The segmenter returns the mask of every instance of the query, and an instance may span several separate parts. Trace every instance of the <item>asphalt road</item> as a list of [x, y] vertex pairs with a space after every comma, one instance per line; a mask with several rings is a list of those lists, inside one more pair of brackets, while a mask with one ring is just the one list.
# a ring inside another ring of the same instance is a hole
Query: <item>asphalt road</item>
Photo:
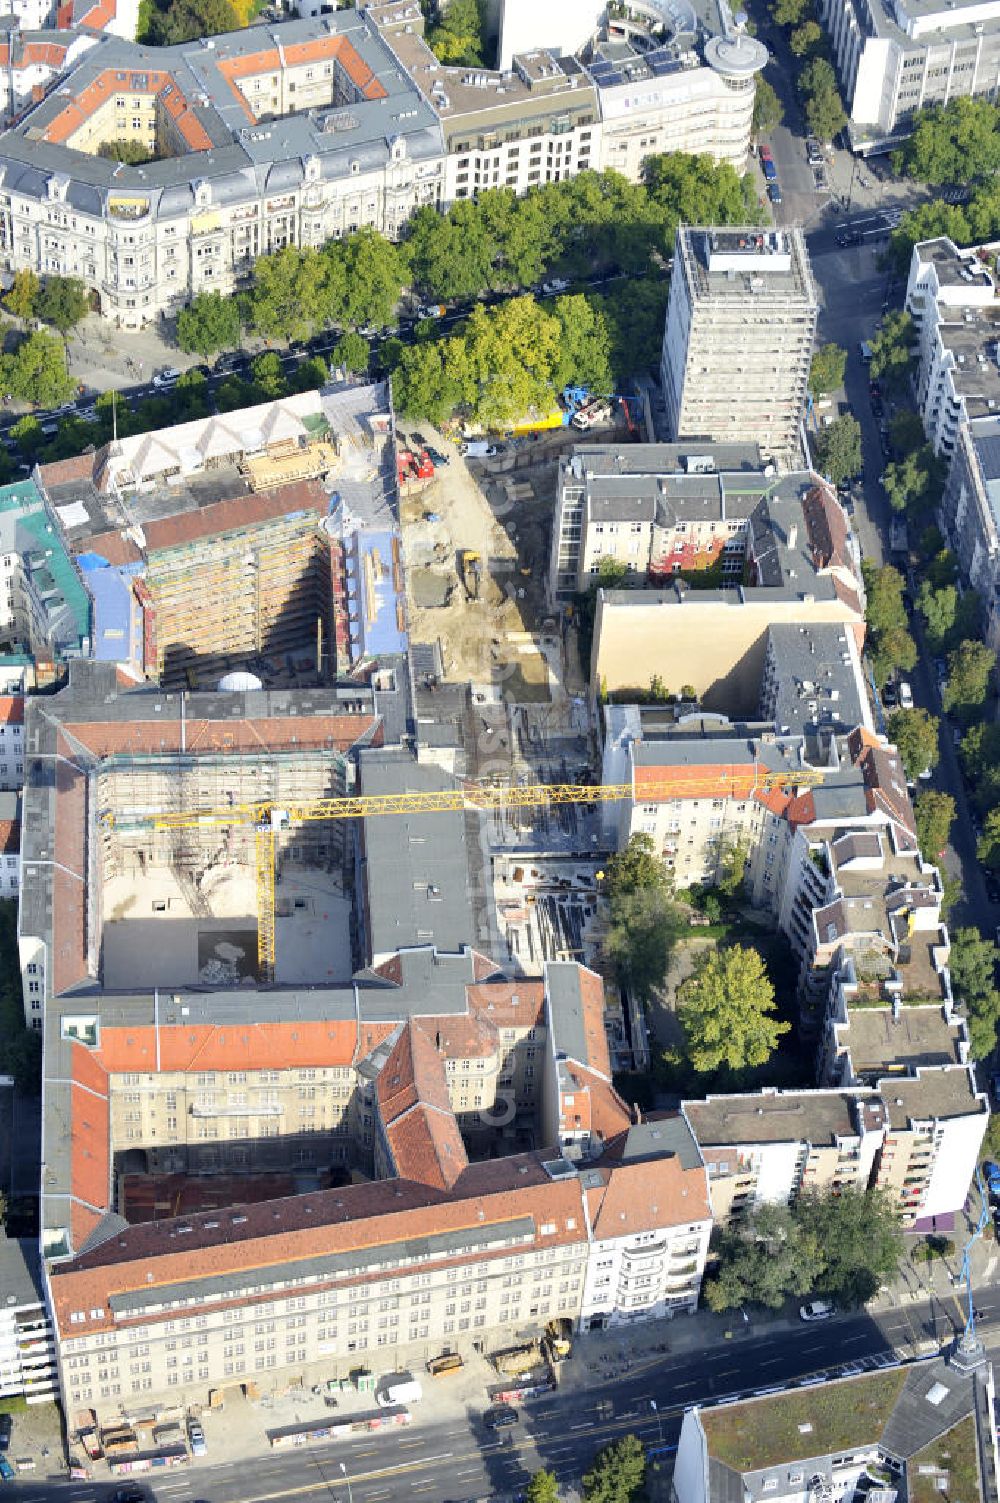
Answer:
[[[626, 1433], [637, 1433], [650, 1449], [675, 1445], [684, 1407], [796, 1382], [816, 1382], [821, 1376], [883, 1365], [932, 1341], [945, 1347], [965, 1320], [957, 1298], [953, 1296], [898, 1308], [876, 1318], [865, 1311], [813, 1325], [749, 1328], [741, 1337], [708, 1350], [688, 1350], [679, 1338], [676, 1353], [656, 1357], [605, 1385], [581, 1389], [576, 1384], [522, 1406], [517, 1425], [499, 1437], [484, 1427], [480, 1413], [448, 1423], [423, 1424], [417, 1408], [413, 1427], [382, 1438], [370, 1435], [353, 1442], [327, 1442], [258, 1459], [212, 1465], [210, 1459], [139, 1483], [161, 1503], [273, 1503], [286, 1498], [347, 1498], [345, 1475], [350, 1482], [352, 1503], [394, 1503], [415, 1497], [445, 1503], [516, 1493], [539, 1465], [551, 1468], [564, 1481], [579, 1478], [602, 1445]], [[34, 1478], [7, 1484], [3, 1492], [15, 1503], [103, 1503], [114, 1489], [110, 1485]], [[1000, 1356], [1000, 1289], [977, 1294], [981, 1333], [993, 1355]], [[611, 1413], [598, 1407], [610, 1402]]]

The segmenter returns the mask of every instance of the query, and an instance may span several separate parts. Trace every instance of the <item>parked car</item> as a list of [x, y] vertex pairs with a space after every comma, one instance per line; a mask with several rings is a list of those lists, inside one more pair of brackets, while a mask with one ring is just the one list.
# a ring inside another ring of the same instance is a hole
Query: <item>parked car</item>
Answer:
[[761, 145], [759, 153], [762, 171], [765, 179], [768, 183], [777, 181], [777, 171], [770, 148]]
[[906, 680], [901, 680], [898, 687], [899, 697], [899, 704], [902, 709], [908, 710], [914, 708], [914, 703], [912, 691], [910, 684]]
[[450, 464], [450, 456], [427, 444], [425, 448], [428, 456], [436, 467], [442, 467]]
[[563, 292], [568, 289], [570, 284], [569, 279], [556, 277], [542, 283], [541, 290], [543, 294], [551, 295]]
[[500, 1404], [486, 1411], [484, 1415], [484, 1422], [489, 1428], [496, 1429], [506, 1428], [515, 1424], [518, 1419], [518, 1411], [508, 1404]]
[[0, 1479], [7, 1481], [15, 1480], [16, 1474], [14, 1469], [4, 1456], [0, 1455]]
[[197, 1421], [192, 1420], [188, 1424], [188, 1438], [192, 1454], [197, 1457], [207, 1455], [207, 1448], [203, 1428]]
[[118, 1487], [112, 1495], [112, 1503], [146, 1503], [147, 1494], [143, 1488], [133, 1485]]
[[159, 389], [170, 386], [174, 384], [180, 379], [181, 371], [171, 367], [167, 367], [153, 376], [153, 386]]
[[780, 204], [782, 200], [780, 185], [776, 179], [767, 183], [767, 191], [768, 197], [772, 204]]
[[11, 1440], [13, 1422], [10, 1413], [4, 1413], [0, 1415], [0, 1451], [8, 1451]]
[[801, 1320], [807, 1322], [821, 1321], [832, 1317], [836, 1311], [834, 1306], [830, 1301], [817, 1300], [800, 1307], [799, 1315]]

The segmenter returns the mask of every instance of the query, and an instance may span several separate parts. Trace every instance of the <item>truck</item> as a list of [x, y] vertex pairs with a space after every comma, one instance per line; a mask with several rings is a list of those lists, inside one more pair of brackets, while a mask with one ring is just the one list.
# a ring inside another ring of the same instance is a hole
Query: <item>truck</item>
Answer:
[[467, 458], [475, 458], [492, 457], [498, 452], [495, 446], [484, 440], [473, 440], [462, 444], [462, 455]]
[[571, 419], [571, 423], [573, 427], [584, 431], [598, 424], [606, 423], [611, 419], [613, 412], [612, 403], [599, 399], [594, 399], [575, 412]]
[[479, 553], [472, 550], [463, 550], [461, 557], [461, 572], [463, 585], [469, 602], [479, 600], [481, 581], [481, 559]]
[[381, 1407], [388, 1407], [418, 1402], [422, 1397], [422, 1388], [420, 1382], [409, 1373], [402, 1373], [391, 1376], [376, 1393], [376, 1403]]
[[426, 1362], [427, 1372], [433, 1377], [444, 1376], [459, 1371], [464, 1365], [464, 1361], [459, 1353], [444, 1353]]

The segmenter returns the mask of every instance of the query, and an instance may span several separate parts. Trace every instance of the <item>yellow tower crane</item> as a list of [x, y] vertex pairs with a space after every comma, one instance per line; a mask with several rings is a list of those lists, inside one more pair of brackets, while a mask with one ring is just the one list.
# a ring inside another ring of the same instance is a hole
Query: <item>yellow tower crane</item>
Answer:
[[275, 892], [276, 836], [281, 830], [312, 821], [366, 818], [413, 813], [425, 814], [474, 810], [484, 812], [554, 805], [605, 803], [625, 799], [645, 803], [709, 797], [746, 799], [775, 789], [797, 792], [823, 782], [826, 773], [815, 769], [775, 770], [756, 763], [728, 767], [712, 772], [690, 767], [672, 771], [669, 780], [644, 782], [638, 791], [632, 784], [482, 784], [465, 782], [441, 791], [335, 797], [282, 805], [274, 801], [236, 803], [220, 808], [141, 814], [120, 819], [108, 811], [100, 820], [105, 829], [138, 822], [159, 830], [172, 830], [245, 826], [255, 831], [255, 864], [258, 917], [258, 970], [260, 982], [269, 983], [275, 978]]

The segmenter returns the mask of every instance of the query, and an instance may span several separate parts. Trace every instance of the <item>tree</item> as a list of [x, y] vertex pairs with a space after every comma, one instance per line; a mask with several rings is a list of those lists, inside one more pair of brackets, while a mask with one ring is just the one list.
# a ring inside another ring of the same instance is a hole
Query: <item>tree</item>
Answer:
[[952, 931], [949, 967], [954, 993], [969, 1006], [976, 998], [985, 996], [994, 989], [997, 963], [1000, 958], [1000, 952], [993, 942], [984, 938], [978, 929], [972, 926], [964, 926]]
[[637, 1503], [642, 1496], [646, 1465], [645, 1450], [639, 1438], [633, 1435], [626, 1435], [602, 1449], [597, 1455], [592, 1468], [583, 1478], [583, 1503]]
[[990, 678], [996, 662], [996, 654], [982, 642], [967, 638], [961, 642], [947, 655], [947, 673], [948, 677], [943, 696], [944, 708], [948, 711], [955, 709], [961, 714], [968, 715], [986, 699]]
[[887, 719], [887, 733], [899, 752], [907, 775], [911, 779], [915, 779], [927, 768], [935, 768], [939, 759], [938, 733], [940, 721], [921, 708], [895, 710]]
[[98, 148], [97, 156], [134, 166], [141, 165], [155, 159], [155, 153], [139, 141], [127, 138], [121, 138], [101, 142]]
[[287, 381], [283, 363], [277, 352], [269, 351], [256, 357], [251, 364], [251, 373], [258, 400], [277, 400], [287, 393]]
[[815, 50], [822, 37], [822, 31], [818, 23], [813, 19], [808, 19], [791, 31], [788, 41], [791, 52], [796, 56], [803, 56]]
[[788, 27], [796, 25], [800, 22], [810, 5], [811, 0], [775, 0], [770, 9], [772, 18], [777, 25]]
[[721, 1312], [750, 1304], [778, 1310], [789, 1296], [802, 1296], [811, 1292], [817, 1274], [818, 1252], [801, 1233], [788, 1206], [764, 1203], [719, 1235], [717, 1273], [705, 1282], [705, 1300], [712, 1311]]
[[959, 96], [943, 106], [933, 106], [917, 112], [907, 141], [896, 157], [898, 165], [906, 175], [933, 184], [966, 184], [994, 176], [1000, 168], [1000, 113], [990, 100]]
[[40, 329], [24, 338], [13, 353], [0, 356], [0, 387], [19, 399], [44, 408], [55, 407], [68, 398], [75, 387], [67, 371], [65, 347], [61, 337]]
[[753, 135], [770, 134], [781, 124], [784, 112], [780, 99], [775, 88], [759, 73], [756, 80], [756, 89], [752, 125]]
[[750, 850], [749, 841], [745, 839], [737, 839], [726, 842], [719, 856], [719, 875], [717, 885], [720, 891], [731, 898], [736, 897], [742, 889]]
[[218, 352], [236, 349], [240, 345], [241, 326], [238, 300], [215, 291], [199, 293], [177, 314], [177, 338], [180, 349], [190, 353], [197, 353], [206, 358]]
[[45, 436], [42, 431], [40, 422], [33, 415], [25, 415], [12, 425], [10, 431], [26, 461], [33, 462], [45, 444]]
[[1000, 806], [990, 809], [985, 818], [982, 834], [977, 841], [976, 852], [978, 861], [995, 871], [1000, 869]]
[[895, 1197], [886, 1189], [865, 1190], [844, 1186], [834, 1195], [806, 1191], [797, 1198], [794, 1214], [796, 1224], [820, 1252], [823, 1260], [814, 1285], [818, 1292], [845, 1306], [860, 1306], [875, 1296], [884, 1284], [896, 1275], [905, 1248], [900, 1211]]
[[955, 625], [958, 602], [958, 592], [953, 584], [936, 589], [928, 579], [923, 581], [917, 595], [917, 607], [924, 619], [926, 634], [933, 651], [938, 652], [943, 651]]
[[911, 315], [903, 310], [894, 310], [884, 316], [880, 326], [873, 334], [869, 342], [871, 350], [870, 374], [890, 391], [900, 392], [909, 386], [911, 366], [911, 348], [916, 338]]
[[956, 804], [952, 795], [932, 789], [926, 789], [919, 793], [914, 802], [914, 810], [918, 841], [921, 852], [930, 860], [938, 859], [948, 842], [956, 811]]
[[12, 285], [4, 297], [4, 303], [8, 311], [15, 317], [26, 321], [33, 316], [35, 304], [40, 288], [39, 278], [30, 269], [23, 269], [15, 272]]
[[427, 37], [428, 44], [442, 63], [461, 66], [482, 66], [484, 61], [483, 20], [477, 0], [450, 0], [447, 9], [442, 9], [440, 22], [428, 30]]
[[175, 45], [184, 42], [239, 29], [243, 23], [235, 7], [226, 0], [170, 0], [164, 7], [154, 1], [144, 13], [147, 24], [144, 34], [139, 37], [140, 41], [159, 46]]
[[804, 112], [809, 131], [821, 140], [830, 142], [846, 123], [846, 116], [840, 96], [834, 69], [826, 58], [816, 55], [800, 71], [797, 82], [798, 87], [804, 99]]
[[821, 346], [813, 356], [810, 369], [809, 388], [813, 398], [818, 399], [840, 389], [843, 384], [847, 356], [846, 351], [834, 343], [828, 343]]
[[856, 475], [862, 467], [861, 428], [857, 420], [849, 413], [835, 419], [831, 425], [820, 434], [817, 446], [817, 457], [820, 468], [835, 485]]
[[866, 617], [873, 670], [877, 684], [881, 687], [897, 669], [908, 671], [915, 665], [917, 658], [916, 646], [907, 629], [907, 613], [902, 599], [904, 584], [902, 576], [893, 566], [876, 567], [866, 559], [861, 564], [866, 593]]
[[544, 1469], [540, 1469], [532, 1474], [525, 1492], [525, 1503], [558, 1503], [559, 1490], [556, 1475], [552, 1472]]
[[333, 363], [351, 372], [367, 373], [370, 357], [370, 347], [364, 337], [353, 331], [347, 331], [337, 342], [332, 352]]
[[871, 643], [872, 668], [876, 683], [881, 689], [896, 672], [909, 672], [914, 668], [918, 659], [918, 652], [913, 638], [906, 628], [896, 626], [874, 636]]
[[892, 462], [887, 466], [882, 478], [890, 503], [895, 510], [909, 512], [916, 520], [933, 510], [940, 498], [946, 474], [944, 467], [929, 445], [924, 445], [904, 456], [902, 460]]
[[82, 282], [78, 279], [59, 276], [46, 277], [35, 299], [34, 313], [39, 320], [56, 328], [64, 335], [85, 317], [90, 307], [87, 292]]
[[680, 1020], [691, 1065], [699, 1072], [715, 1070], [724, 1064], [735, 1070], [766, 1064], [781, 1038], [792, 1026], [775, 1018], [774, 989], [761, 956], [755, 948], [734, 947], [708, 954], [698, 969], [679, 987]]
[[609, 859], [605, 880], [610, 912], [607, 947], [623, 983], [642, 999], [663, 981], [671, 948], [682, 927], [681, 915], [672, 900], [672, 885], [665, 867], [657, 856], [651, 836], [632, 835], [625, 849]]
[[583, 384], [598, 392], [610, 392], [614, 385], [610, 364], [610, 335], [606, 318], [600, 303], [585, 296], [575, 295], [558, 297], [551, 308], [561, 327], [560, 348], [561, 357], [551, 377], [553, 386], [557, 391], [568, 384]]
[[367, 225], [344, 240], [333, 243], [329, 250], [329, 260], [340, 263], [342, 284], [346, 290], [342, 315], [343, 322], [354, 328], [369, 326], [383, 328], [392, 323], [407, 276], [406, 258], [400, 247], [387, 240]]

